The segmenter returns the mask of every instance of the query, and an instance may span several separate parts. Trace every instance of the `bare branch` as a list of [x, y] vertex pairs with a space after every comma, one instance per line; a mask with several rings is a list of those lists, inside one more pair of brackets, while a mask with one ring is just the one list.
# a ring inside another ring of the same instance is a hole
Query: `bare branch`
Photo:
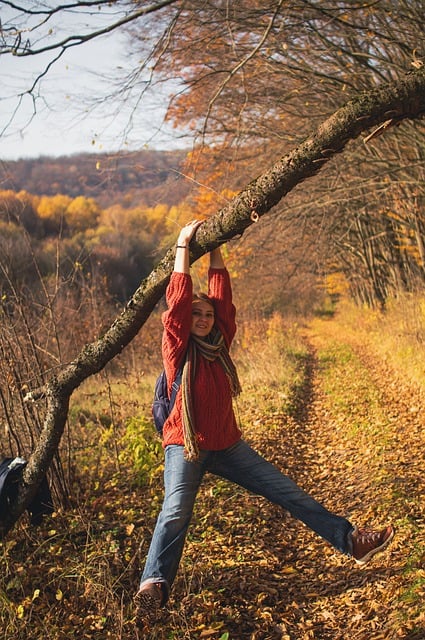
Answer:
[[87, 7], [96, 7], [100, 5], [104, 5], [111, 6], [111, 0], [88, 0], [85, 2], [74, 2], [66, 4], [62, 4], [48, 9], [32, 9], [7, 0], [3, 0], [2, 4], [28, 15], [44, 15], [51, 16], [63, 10], [76, 9]]
[[[0, 51], [0, 55], [10, 53], [18, 57], [34, 56], [54, 50], [59, 49], [65, 50], [71, 47], [80, 45], [93, 39], [111, 32], [132, 22], [143, 16], [145, 16], [160, 10], [177, 2], [177, 0], [159, 0], [158, 2], [141, 8], [118, 20], [100, 29], [81, 35], [72, 35], [60, 41], [44, 46], [37, 48], [32, 48], [28, 40], [26, 41], [25, 46], [21, 47], [21, 33], [18, 31], [16, 35], [16, 40], [12, 46], [8, 46], [4, 45]], [[47, 13], [49, 19], [53, 14], [66, 9], [84, 6], [94, 6], [100, 4], [105, 4], [110, 5], [110, 2], [81, 3], [69, 5], [62, 5]], [[38, 14], [47, 12], [32, 12], [16, 6], [11, 3], [7, 3], [25, 13]]]
[[215, 93], [210, 100], [204, 122], [203, 137], [205, 134], [210, 114], [213, 107], [217, 99], [224, 89], [234, 76], [236, 74], [256, 55], [266, 41], [272, 29], [281, 7], [283, 3], [283, 0], [279, 0], [276, 9], [263, 33], [261, 38], [255, 47], [228, 73], [226, 78], [217, 89]]

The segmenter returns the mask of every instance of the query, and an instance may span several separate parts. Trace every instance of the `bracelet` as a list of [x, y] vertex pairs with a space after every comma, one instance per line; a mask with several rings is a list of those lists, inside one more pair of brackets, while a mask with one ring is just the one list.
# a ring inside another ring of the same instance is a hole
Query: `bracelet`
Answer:
[[189, 248], [188, 245], [178, 245], [177, 243], [176, 248], [182, 248], [187, 249]]

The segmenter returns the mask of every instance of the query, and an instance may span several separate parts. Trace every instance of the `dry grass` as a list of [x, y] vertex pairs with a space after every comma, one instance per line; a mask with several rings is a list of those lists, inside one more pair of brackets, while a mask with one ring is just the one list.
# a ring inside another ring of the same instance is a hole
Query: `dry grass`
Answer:
[[409, 378], [425, 388], [425, 297], [421, 295], [411, 295], [405, 294], [396, 299], [388, 301], [385, 312], [365, 308], [361, 309], [349, 302], [345, 302], [339, 306], [336, 320], [344, 329], [362, 337], [381, 357], [389, 362], [398, 370], [404, 373]]

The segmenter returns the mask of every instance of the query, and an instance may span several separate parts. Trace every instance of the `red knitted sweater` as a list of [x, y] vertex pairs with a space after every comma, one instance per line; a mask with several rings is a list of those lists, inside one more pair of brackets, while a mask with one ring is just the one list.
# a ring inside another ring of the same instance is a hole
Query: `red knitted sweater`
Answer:
[[[211, 362], [200, 355], [197, 364], [197, 369], [192, 391], [194, 415], [199, 448], [205, 450], [219, 450], [232, 446], [240, 439], [241, 433], [237, 426], [233, 410], [232, 398], [228, 378], [218, 359]], [[162, 346], [164, 366], [170, 387], [187, 349], [192, 320], [192, 305], [193, 289], [192, 280], [189, 274], [173, 272], [166, 293], [168, 309], [162, 316], [164, 328]], [[229, 348], [236, 331], [235, 316], [235, 308], [232, 302], [232, 294], [228, 270], [210, 268], [208, 274], [208, 295], [213, 300], [215, 311], [215, 324], [223, 334], [226, 343]], [[172, 444], [184, 445], [182, 421], [182, 400], [180, 388], [171, 414], [163, 426], [163, 447]]]

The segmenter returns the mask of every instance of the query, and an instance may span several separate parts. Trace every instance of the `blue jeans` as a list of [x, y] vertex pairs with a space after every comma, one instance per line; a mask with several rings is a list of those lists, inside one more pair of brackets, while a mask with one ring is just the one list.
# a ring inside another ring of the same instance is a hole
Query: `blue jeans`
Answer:
[[204, 475], [207, 471], [237, 484], [251, 492], [262, 496], [287, 510], [293, 516], [301, 521], [336, 548], [346, 554], [351, 553], [351, 533], [354, 528], [345, 518], [333, 514], [302, 490], [287, 476], [253, 450], [245, 441], [241, 440], [228, 449], [217, 451], [201, 451], [199, 461], [189, 462], [184, 458], [184, 447], [179, 445], [168, 445], [165, 450], [165, 469], [164, 473], [165, 495], [161, 511], [156, 524], [141, 581], [141, 585], [154, 582], [162, 584], [165, 603], [176, 575], [180, 561], [198, 490]]

